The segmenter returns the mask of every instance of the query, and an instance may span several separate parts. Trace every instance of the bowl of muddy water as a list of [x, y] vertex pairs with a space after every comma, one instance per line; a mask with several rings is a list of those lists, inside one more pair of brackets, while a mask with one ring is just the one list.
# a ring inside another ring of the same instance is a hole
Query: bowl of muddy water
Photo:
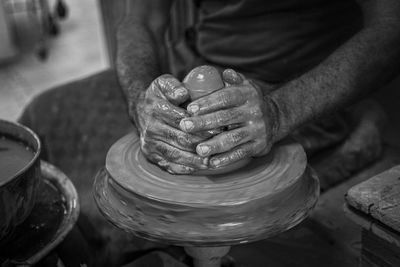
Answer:
[[41, 146], [39, 138], [33, 131], [26, 127], [17, 123], [3, 120], [0, 120], [0, 243], [6, 242], [8, 237], [18, 225], [22, 223], [29, 215], [34, 205], [40, 180], [40, 156]]

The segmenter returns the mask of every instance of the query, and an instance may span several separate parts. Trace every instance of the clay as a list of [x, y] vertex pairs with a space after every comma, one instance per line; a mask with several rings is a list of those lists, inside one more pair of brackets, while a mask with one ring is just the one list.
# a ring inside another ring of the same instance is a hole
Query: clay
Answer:
[[[191, 101], [193, 101], [207, 95], [224, 88], [224, 83], [222, 79], [221, 75], [215, 67], [204, 65], [195, 68], [187, 74], [183, 81], [184, 86], [188, 89]], [[194, 175], [215, 175], [219, 174], [228, 173], [241, 168], [249, 163], [251, 159], [250, 158], [244, 159], [227, 166], [224, 166], [217, 169], [199, 170], [194, 173]], [[225, 129], [217, 129], [200, 133], [196, 133], [203, 137], [207, 137], [209, 138], [222, 132]]]
[[[101, 212], [111, 223], [128, 232], [149, 240], [183, 246], [193, 258], [195, 267], [210, 267], [219, 266], [221, 257], [228, 252], [230, 245], [245, 243], [267, 238], [292, 228], [306, 218], [316, 203], [319, 195], [319, 182], [313, 170], [308, 167], [305, 152], [299, 144], [287, 139], [275, 144], [270, 153], [265, 156], [233, 164], [229, 169], [208, 170], [208, 173], [196, 173], [196, 175], [172, 175], [146, 160], [141, 150], [139, 137], [135, 133], [131, 133], [117, 141], [110, 149], [107, 155], [105, 167], [100, 170], [95, 178], [94, 197]], [[193, 100], [203, 95], [223, 88], [223, 82], [216, 69], [206, 66], [202, 66], [193, 70], [184, 80]]]
[[184, 86], [188, 89], [191, 101], [193, 101], [201, 97], [212, 93], [224, 87], [224, 83], [221, 76], [219, 72], [216, 68], [207, 65], [203, 65], [195, 68], [187, 74], [183, 81]]
[[172, 175], [163, 171], [146, 160], [141, 152], [138, 137], [132, 133], [119, 140], [109, 151], [106, 160], [106, 168], [100, 171], [95, 181], [95, 198], [100, 209], [109, 220], [119, 227], [148, 239], [189, 246], [223, 246], [262, 239], [286, 230], [297, 224], [305, 218], [316, 202], [319, 190], [317, 178], [310, 169], [306, 169], [306, 157], [301, 145], [288, 141], [277, 144], [269, 155], [255, 159], [251, 163], [239, 170], [228, 174], [206, 176]]

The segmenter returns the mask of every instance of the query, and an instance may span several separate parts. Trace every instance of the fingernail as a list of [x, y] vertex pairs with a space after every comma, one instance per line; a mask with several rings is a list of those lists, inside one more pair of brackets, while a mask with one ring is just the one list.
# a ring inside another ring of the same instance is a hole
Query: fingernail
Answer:
[[196, 104], [192, 104], [194, 105], [189, 105], [187, 108], [188, 112], [192, 113], [193, 114], [199, 111], [199, 106]]
[[179, 136], [177, 139], [178, 143], [181, 145], [185, 146], [189, 144], [190, 143], [187, 138], [183, 136]]
[[192, 121], [188, 120], [182, 120], [180, 123], [181, 128], [183, 128], [183, 130], [187, 131], [191, 131], [189, 130], [193, 129], [194, 125]]
[[175, 97], [182, 97], [186, 95], [187, 94], [187, 90], [184, 88], [180, 88], [176, 90], [175, 93]]
[[168, 162], [164, 160], [162, 160], [158, 162], [158, 165], [164, 167], [168, 165]]
[[197, 153], [202, 156], [204, 156], [208, 155], [208, 154], [210, 151], [210, 147], [206, 145], [198, 145], [196, 151], [197, 149]]
[[208, 166], [206, 165], [200, 165], [200, 169], [204, 169], [202, 170], [208, 169]]
[[213, 159], [211, 162], [211, 163], [214, 167], [218, 167], [218, 165], [222, 162], [218, 159]]

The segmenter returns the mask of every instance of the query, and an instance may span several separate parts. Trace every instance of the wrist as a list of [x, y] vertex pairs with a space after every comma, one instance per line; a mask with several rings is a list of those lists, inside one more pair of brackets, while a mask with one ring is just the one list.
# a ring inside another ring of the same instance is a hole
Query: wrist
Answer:
[[272, 93], [264, 96], [263, 98], [266, 107], [265, 116], [266, 125], [269, 125], [268, 129], [271, 133], [271, 139], [272, 143], [276, 143], [290, 134], [293, 130], [292, 123], [290, 123], [290, 114], [287, 112], [285, 112], [285, 106], [280, 102], [278, 97], [274, 96], [276, 95]]
[[269, 95], [265, 95], [263, 98], [264, 106], [264, 119], [267, 133], [269, 141], [273, 144], [277, 142], [282, 138], [283, 138], [282, 134], [281, 125], [281, 113], [278, 105], [274, 99]]
[[129, 118], [134, 125], [140, 130], [139, 114], [141, 107], [144, 102], [145, 92], [143, 91], [133, 97], [134, 96], [126, 96], [126, 101], [128, 110], [128, 114]]

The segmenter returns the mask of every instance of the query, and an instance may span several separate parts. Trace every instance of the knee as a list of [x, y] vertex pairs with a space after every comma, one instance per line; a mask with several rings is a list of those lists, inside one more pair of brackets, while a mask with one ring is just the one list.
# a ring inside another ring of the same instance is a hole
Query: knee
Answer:
[[53, 108], [57, 106], [55, 99], [56, 94], [54, 90], [49, 90], [39, 94], [32, 99], [24, 108], [18, 121], [21, 123], [31, 127], [33, 127], [33, 125], [38, 118], [45, 119], [50, 113]]

